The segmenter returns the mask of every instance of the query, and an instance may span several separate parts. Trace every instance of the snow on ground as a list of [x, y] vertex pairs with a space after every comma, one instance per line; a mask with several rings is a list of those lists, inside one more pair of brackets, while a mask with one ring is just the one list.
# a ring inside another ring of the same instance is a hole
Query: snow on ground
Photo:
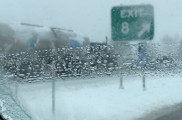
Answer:
[[5, 109], [3, 105], [3, 100], [0, 99], [0, 113], [6, 110], [3, 109]]
[[[56, 80], [56, 107], [55, 120], [133, 120], [142, 116], [152, 111], [159, 109], [168, 105], [173, 105], [182, 102], [182, 96], [181, 98], [182, 90], [182, 79], [180, 75], [166, 76], [160, 76], [146, 75], [147, 90], [143, 92], [142, 85], [142, 77], [133, 75], [133, 76], [123, 76], [124, 89], [120, 89], [119, 86], [120, 77], [116, 76], [109, 76], [97, 78], [80, 79], [78, 80], [75, 78], [71, 80]], [[19, 101], [24, 108], [30, 113], [34, 120], [49, 120], [53, 119], [52, 112], [52, 82], [45, 82], [43, 83], [34, 83], [20, 84], [18, 88], [18, 97]]]

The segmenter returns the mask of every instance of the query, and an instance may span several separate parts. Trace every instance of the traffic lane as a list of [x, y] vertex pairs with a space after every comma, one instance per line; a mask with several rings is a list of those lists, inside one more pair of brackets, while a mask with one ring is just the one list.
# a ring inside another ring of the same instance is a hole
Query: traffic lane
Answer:
[[160, 117], [154, 120], [182, 120], [182, 106], [181, 108], [170, 113], [166, 115]]
[[151, 113], [147, 113], [139, 118], [135, 119], [136, 120], [182, 120], [182, 103], [178, 103], [180, 104], [176, 104], [171, 106], [166, 106], [162, 108], [159, 108], [158, 110], [150, 112]]

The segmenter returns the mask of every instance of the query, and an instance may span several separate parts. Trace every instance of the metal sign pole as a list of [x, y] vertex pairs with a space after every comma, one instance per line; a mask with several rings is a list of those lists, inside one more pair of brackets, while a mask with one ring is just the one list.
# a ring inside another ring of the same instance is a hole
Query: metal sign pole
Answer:
[[16, 80], [15, 83], [15, 97], [17, 100], [18, 96], [18, 80]]
[[146, 78], [144, 69], [142, 69], [142, 76], [143, 74], [142, 78], [143, 86], [142, 84], [143, 88], [143, 91], [147, 90], [146, 89]]
[[52, 110], [53, 120], [55, 116], [55, 73], [56, 75], [55, 71], [56, 73], [55, 68], [55, 63], [53, 60], [52, 68], [52, 72], [51, 70], [52, 76]]
[[52, 84], [52, 114], [54, 118], [55, 112], [55, 79], [53, 77]]
[[123, 74], [124, 76], [123, 72], [122, 68], [123, 70], [123, 64], [122, 62], [121, 66], [120, 70], [121, 68], [121, 72], [120, 75], [121, 73], [120, 82], [120, 88], [123, 89], [124, 89], [123, 82]]
[[123, 84], [123, 75], [121, 73], [120, 82], [120, 88], [123, 89], [124, 89]]
[[138, 64], [141, 68], [142, 76], [142, 86], [144, 92], [146, 89], [146, 81], [145, 70], [148, 63], [147, 46], [146, 48], [147, 44], [145, 43], [139, 43], [138, 46], [139, 44], [138, 49]]

